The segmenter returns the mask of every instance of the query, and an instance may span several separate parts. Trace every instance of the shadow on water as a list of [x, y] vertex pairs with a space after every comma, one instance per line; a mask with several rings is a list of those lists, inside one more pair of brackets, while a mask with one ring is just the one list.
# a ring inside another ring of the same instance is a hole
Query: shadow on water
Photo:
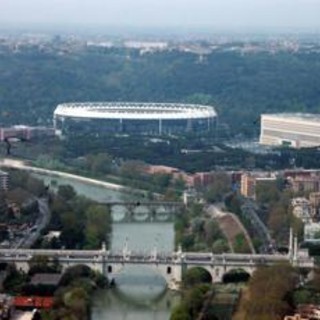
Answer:
[[138, 295], [131, 295], [127, 292], [122, 290], [121, 288], [116, 287], [112, 289], [113, 293], [117, 298], [125, 303], [132, 305], [135, 308], [144, 308], [147, 306], [149, 306], [160, 303], [163, 300], [167, 293], [167, 288], [163, 287], [161, 292], [155, 293], [154, 293], [147, 295], [147, 291], [145, 294], [141, 293]]
[[93, 320], [103, 319], [124, 320], [168, 320], [172, 309], [180, 300], [179, 293], [168, 290], [164, 279], [153, 270], [146, 268], [133, 267], [135, 268], [125, 268], [116, 278], [116, 286], [108, 290], [103, 290], [96, 292], [93, 300], [94, 302], [92, 317]]

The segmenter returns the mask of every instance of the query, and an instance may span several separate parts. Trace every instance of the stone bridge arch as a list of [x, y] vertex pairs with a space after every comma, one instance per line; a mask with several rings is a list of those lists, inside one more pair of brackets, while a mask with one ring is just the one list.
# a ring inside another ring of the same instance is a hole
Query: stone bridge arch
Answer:
[[[182, 278], [181, 264], [169, 264], [171, 263], [166, 264], [154, 262], [155, 263], [151, 263], [145, 264], [144, 263], [138, 264], [134, 264], [136, 266], [148, 266], [152, 270], [153, 270], [158, 274], [162, 276], [165, 281], [168, 288], [172, 290], [176, 290], [179, 288]], [[109, 263], [107, 261], [104, 270], [104, 274], [110, 280], [114, 279], [118, 274], [120, 274], [125, 267], [133, 264], [129, 263]]]
[[253, 273], [252, 268], [243, 268], [239, 267], [241, 268], [236, 268], [230, 269], [225, 273], [223, 274], [222, 281], [224, 283], [229, 283], [246, 282], [249, 280]]
[[187, 265], [186, 269], [190, 269], [196, 267], [194, 266], [200, 267], [204, 269], [209, 272], [212, 278], [212, 283], [222, 283], [224, 275], [231, 271], [235, 269], [240, 269], [247, 273], [251, 276], [254, 271], [255, 271], [256, 267], [254, 266], [242, 266], [238, 268], [233, 266], [221, 265], [207, 264], [199, 265], [195, 265], [191, 264], [193, 265]]
[[128, 211], [123, 205], [119, 204], [114, 204], [116, 205], [109, 205], [111, 214], [111, 216], [114, 222], [119, 222], [124, 221], [127, 219]]
[[207, 265], [205, 264], [201, 265], [189, 264], [186, 266], [186, 270], [189, 270], [195, 268], [200, 268], [205, 270], [209, 273], [211, 277], [212, 283], [221, 282], [222, 276], [222, 271], [220, 267], [212, 265]]
[[139, 202], [135, 202], [111, 203], [105, 205], [109, 206], [114, 222], [148, 222], [152, 221], [159, 222], [163, 222], [172, 221], [175, 215], [181, 211], [181, 204], [161, 202], [146, 202], [148, 203], [137, 201]]
[[104, 274], [103, 262], [102, 261], [101, 257], [95, 257], [89, 261], [83, 262], [85, 261], [79, 261], [68, 259], [64, 260], [60, 259], [59, 262], [61, 266], [61, 271], [64, 272], [68, 269], [72, 267], [75, 267], [80, 265], [85, 266], [96, 272], [98, 272], [102, 274]]
[[237, 267], [231, 266], [227, 266], [225, 269], [224, 274], [237, 270], [242, 271], [248, 273], [251, 277], [257, 267], [254, 265], [248, 265], [246, 266], [241, 266]]
[[212, 283], [213, 281], [212, 274], [211, 270], [210, 270], [204, 266], [199, 266], [195, 265], [183, 269], [182, 279], [183, 283], [189, 286], [192, 286], [200, 282], [203, 283]]

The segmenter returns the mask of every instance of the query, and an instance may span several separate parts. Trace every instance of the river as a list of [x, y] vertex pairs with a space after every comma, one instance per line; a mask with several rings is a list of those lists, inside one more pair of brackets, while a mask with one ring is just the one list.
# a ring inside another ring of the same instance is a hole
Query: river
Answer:
[[[93, 297], [92, 320], [101, 320], [105, 319], [120, 320], [168, 320], [172, 309], [179, 301], [179, 295], [166, 289], [164, 279], [150, 267], [125, 267], [121, 273], [115, 277], [117, 285], [117, 287], [109, 290], [101, 290], [96, 292]], [[158, 223], [114, 223], [111, 241], [111, 249], [117, 251], [122, 249], [127, 240], [129, 250], [150, 251], [156, 247], [160, 252], [172, 252], [174, 248], [174, 230], [173, 223], [167, 223], [162, 222]], [[40, 178], [53, 187], [63, 184], [67, 184], [72, 185], [77, 192], [90, 198], [97, 201], [119, 201], [133, 198], [133, 194], [124, 194], [122, 192], [88, 184], [71, 179], [58, 177], [52, 177], [36, 174]]]

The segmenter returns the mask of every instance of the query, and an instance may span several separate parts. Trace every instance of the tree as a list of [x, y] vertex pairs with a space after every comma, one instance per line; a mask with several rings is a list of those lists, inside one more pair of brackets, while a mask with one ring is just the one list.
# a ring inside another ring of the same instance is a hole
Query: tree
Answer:
[[276, 203], [280, 198], [280, 189], [279, 191], [277, 182], [269, 182], [267, 183], [261, 183], [257, 184], [256, 189], [256, 199], [259, 204], [264, 205], [268, 204], [268, 205]]
[[241, 207], [241, 201], [239, 197], [236, 193], [230, 193], [225, 199], [225, 204], [227, 208], [229, 211], [238, 215], [241, 215], [242, 212]]
[[89, 154], [86, 158], [86, 163], [89, 168], [90, 171], [95, 175], [103, 174], [107, 174], [110, 173], [112, 164], [112, 158], [109, 154], [105, 153], [99, 153], [95, 154]]
[[192, 319], [196, 319], [203, 306], [203, 305], [206, 300], [206, 294], [209, 290], [210, 288], [211, 287], [205, 284], [198, 284], [190, 290], [187, 291], [184, 298], [185, 302], [188, 307], [188, 312], [192, 317]]
[[231, 179], [227, 174], [220, 172], [219, 172], [214, 175], [213, 181], [208, 187], [205, 193], [205, 199], [209, 202], [213, 202], [222, 201], [224, 196], [229, 192], [231, 191]]
[[76, 197], [76, 192], [72, 186], [70, 185], [60, 185], [58, 188], [58, 193], [57, 191], [58, 196], [59, 196], [63, 199], [67, 201], [71, 200]]
[[61, 218], [62, 228], [60, 238], [62, 244], [68, 248], [81, 248], [83, 244], [84, 240], [84, 227], [85, 221], [79, 217], [79, 213], [75, 211], [69, 210], [71, 211], [64, 212]]
[[161, 188], [161, 189], [168, 188], [168, 187], [170, 184], [172, 177], [172, 176], [168, 174], [164, 174], [158, 173], [159, 174], [155, 174], [152, 176], [152, 180], [153, 184]]
[[287, 210], [284, 206], [275, 205], [271, 210], [269, 214], [268, 222], [268, 226], [273, 235], [273, 237], [277, 239], [282, 241], [286, 239], [287, 230], [289, 229], [290, 225], [289, 219], [290, 217], [288, 214]]
[[294, 305], [315, 303], [314, 302], [314, 294], [309, 290], [303, 289], [299, 289], [301, 290], [296, 290], [293, 295], [293, 299]]
[[87, 220], [86, 218], [85, 235], [86, 247], [92, 249], [96, 249], [100, 247], [102, 242], [107, 241], [107, 235], [110, 231], [111, 227], [111, 219], [110, 210], [106, 206], [98, 205], [91, 205], [88, 209], [86, 214]]
[[127, 161], [122, 164], [120, 168], [121, 177], [122, 175], [124, 178], [133, 179], [137, 179], [141, 175], [144, 170], [144, 169], [146, 166], [143, 162], [139, 161], [135, 161], [131, 160], [132, 161]]
[[213, 242], [218, 239], [222, 237], [222, 235], [218, 225], [216, 221], [214, 220], [210, 220], [206, 222], [204, 226], [204, 230], [205, 240], [208, 246], [208, 247], [212, 247]]
[[212, 245], [212, 252], [218, 254], [224, 253], [225, 252], [229, 252], [229, 247], [228, 243], [226, 239], [217, 239]]
[[91, 269], [88, 266], [84, 265], [75, 265], [77, 266], [70, 267], [65, 271], [61, 279], [61, 286], [65, 286], [66, 287], [71, 285], [74, 280], [81, 278], [89, 278], [91, 277], [93, 273]]
[[237, 319], [266, 319], [264, 320], [283, 319], [284, 315], [290, 312], [289, 297], [289, 293], [293, 291], [296, 285], [298, 278], [293, 267], [288, 264], [280, 264], [269, 267], [258, 268], [253, 274], [249, 282], [248, 295], [247, 293], [246, 298], [241, 301], [240, 306], [240, 311], [241, 317], [237, 318]]
[[0, 216], [3, 216], [7, 214], [8, 212], [8, 207], [5, 194], [2, 189], [0, 192]]
[[49, 266], [49, 258], [48, 256], [40, 255], [35, 255], [30, 259], [28, 263], [29, 264], [29, 268], [33, 273], [33, 270], [37, 270], [37, 272], [41, 272], [41, 270], [47, 270]]
[[212, 282], [212, 278], [209, 272], [206, 270], [202, 268], [198, 267], [193, 267], [195, 268], [188, 269], [183, 276], [183, 280], [182, 281], [184, 286], [187, 287], [192, 287], [198, 284], [205, 283], [210, 283]]
[[246, 239], [243, 233], [238, 233], [240, 234], [237, 234], [234, 240], [233, 244], [235, 252], [240, 253], [250, 253], [251, 251], [249, 247]]
[[192, 320], [192, 318], [189, 314], [187, 308], [187, 307], [185, 304], [181, 303], [173, 309], [171, 313], [170, 320]]
[[312, 288], [317, 292], [320, 292], [320, 271], [319, 267], [314, 269], [313, 280], [312, 278], [311, 284]]

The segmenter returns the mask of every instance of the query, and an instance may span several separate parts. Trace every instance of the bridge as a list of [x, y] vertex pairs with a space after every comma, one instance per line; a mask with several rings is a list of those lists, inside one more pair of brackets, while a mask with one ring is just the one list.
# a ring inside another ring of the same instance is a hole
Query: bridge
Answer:
[[14, 263], [17, 268], [27, 272], [29, 268], [30, 259], [36, 256], [46, 256], [51, 260], [58, 259], [63, 271], [72, 266], [79, 265], [85, 265], [96, 271], [100, 272], [109, 278], [114, 278], [125, 266], [132, 265], [147, 265], [154, 269], [163, 276], [169, 289], [178, 289], [182, 279], [182, 275], [183, 271], [194, 267], [199, 267], [203, 268], [209, 272], [213, 283], [222, 282], [224, 274], [236, 269], [241, 269], [251, 275], [259, 266], [268, 266], [280, 263], [289, 263], [295, 267], [312, 270], [314, 267], [314, 259], [310, 258], [306, 251], [298, 250], [297, 243], [296, 237], [290, 245], [290, 249], [288, 255], [274, 254], [214, 254], [210, 252], [205, 253], [193, 252], [182, 252], [180, 248], [179, 250], [171, 253], [165, 253], [157, 252], [156, 248], [150, 252], [133, 252], [128, 249], [127, 242], [121, 252], [114, 252], [106, 250], [104, 244], [100, 250], [56, 250], [36, 249], [32, 250], [26, 249], [0, 249], [0, 262]]
[[[158, 201], [117, 201], [109, 202], [102, 202], [99, 204], [110, 206], [114, 223], [126, 222], [165, 222], [172, 221], [175, 214], [179, 214], [181, 212], [181, 208], [184, 206], [182, 202]], [[108, 182], [85, 177], [69, 173], [52, 170], [30, 166], [22, 161], [7, 158], [0, 160], [0, 167], [8, 167], [49, 176], [51, 177], [66, 178], [104, 188], [120, 191], [132, 191], [132, 189], [116, 184]]]
[[114, 223], [127, 222], [165, 222], [172, 221], [175, 215], [181, 213], [181, 209], [185, 206], [182, 202], [158, 201], [127, 201], [123, 202], [117, 201], [119, 202], [102, 202], [98, 203], [110, 207], [111, 213], [112, 218]]

